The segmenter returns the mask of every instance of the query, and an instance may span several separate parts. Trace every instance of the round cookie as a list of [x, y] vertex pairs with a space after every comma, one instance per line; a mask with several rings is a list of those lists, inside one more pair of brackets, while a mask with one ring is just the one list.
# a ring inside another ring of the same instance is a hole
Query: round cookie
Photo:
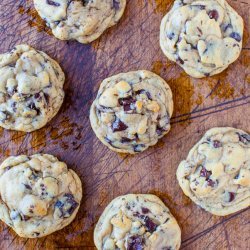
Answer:
[[160, 45], [165, 55], [171, 60], [177, 63], [191, 76], [198, 78], [214, 75], [220, 73], [225, 69], [239, 57], [242, 48], [243, 26], [243, 20], [229, 4], [224, 0], [176, 0], [173, 7], [162, 20], [160, 34]]
[[172, 215], [169, 210], [157, 196], [146, 194], [130, 194], [118, 197], [111, 202], [106, 208], [100, 218], [95, 228], [94, 235], [94, 241], [98, 250], [109, 250], [122, 249], [127, 250], [142, 249], [146, 250], [167, 249], [176, 250], [180, 248], [181, 240], [181, 231], [176, 220]]
[[29, 132], [36, 130], [46, 125], [58, 112], [62, 104], [64, 97], [63, 85], [65, 80], [64, 74], [58, 63], [42, 52], [38, 51], [27, 45], [18, 45], [11, 51], [0, 55], [0, 126], [1, 126], [7, 129]]
[[0, 166], [0, 219], [15, 230], [20, 237], [33, 238], [42, 237], [61, 229], [71, 223], [77, 214], [80, 204], [82, 196], [82, 187], [80, 179], [74, 171], [67, 168], [66, 164], [60, 161], [54, 156], [46, 154], [37, 154], [29, 157], [24, 155], [7, 158]]
[[54, 36], [62, 40], [76, 40], [81, 43], [89, 43], [98, 38], [108, 28], [116, 24], [123, 15], [126, 5], [126, 0], [80, 0], [34, 0], [35, 7], [39, 14], [47, 23], [47, 24], [51, 29]]
[[96, 98], [91, 107], [90, 116], [91, 125], [95, 133], [100, 140], [113, 151], [132, 154], [144, 151], [148, 147], [156, 144], [159, 138], [163, 137], [170, 129], [170, 120], [173, 110], [172, 92], [166, 82], [159, 76], [149, 71], [142, 70], [132, 72], [119, 74], [106, 79], [102, 82]]
[[250, 135], [242, 130], [231, 128], [216, 128], [210, 129], [194, 147], [190, 151], [186, 160], [182, 161], [179, 166], [177, 172], [177, 178], [184, 193], [194, 201], [198, 205], [210, 213], [221, 216], [227, 215], [233, 213], [250, 206]]

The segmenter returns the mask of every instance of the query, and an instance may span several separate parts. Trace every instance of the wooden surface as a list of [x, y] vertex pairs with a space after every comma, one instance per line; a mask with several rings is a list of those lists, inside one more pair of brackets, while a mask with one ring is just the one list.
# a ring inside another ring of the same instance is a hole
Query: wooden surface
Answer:
[[[175, 172], [180, 161], [185, 158], [190, 149], [199, 139], [206, 130], [215, 126], [232, 126], [249, 131], [250, 113], [250, 43], [249, 39], [250, 21], [250, 0], [230, 0], [231, 5], [244, 17], [245, 25], [244, 47], [240, 58], [222, 74], [204, 79], [192, 79], [176, 65], [165, 58], [159, 47], [159, 27], [161, 19], [173, 2], [168, 0], [129, 0], [125, 14], [118, 25], [110, 29], [98, 40], [87, 46], [76, 42], [65, 42], [55, 39], [36, 16], [31, 0], [2, 0], [0, 4], [0, 53], [5, 52], [20, 43], [28, 43], [36, 48], [44, 51], [57, 60], [63, 68], [67, 76], [67, 80], [65, 84], [66, 98], [60, 113], [43, 129], [29, 134], [0, 130], [0, 161], [10, 155], [29, 154], [40, 152], [53, 154], [65, 162], [80, 175], [84, 189], [84, 196], [79, 213], [72, 224], [59, 232], [41, 239], [21, 239], [4, 224], [0, 222], [0, 249], [53, 249], [57, 248], [94, 249], [93, 236], [93, 228], [104, 208], [116, 196], [128, 193], [152, 193], [158, 195], [170, 209], [178, 221], [182, 229], [182, 249], [250, 249], [250, 210], [246, 209], [224, 218], [213, 216], [201, 209], [184, 196], [176, 181]], [[135, 156], [120, 155], [110, 151], [98, 141], [91, 129], [89, 121], [89, 109], [101, 81], [110, 75], [137, 69], [147, 69], [159, 74], [167, 80], [173, 91], [175, 108], [171, 132], [160, 141], [157, 146]]]

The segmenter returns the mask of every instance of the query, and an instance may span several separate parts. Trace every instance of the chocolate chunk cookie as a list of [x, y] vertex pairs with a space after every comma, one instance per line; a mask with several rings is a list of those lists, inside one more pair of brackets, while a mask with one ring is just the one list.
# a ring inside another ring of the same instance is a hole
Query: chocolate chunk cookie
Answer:
[[22, 237], [33, 238], [42, 237], [61, 229], [71, 223], [75, 217], [79, 208], [82, 196], [82, 187], [80, 179], [73, 170], [68, 169], [66, 164], [59, 161], [55, 156], [44, 154], [37, 154], [29, 157], [24, 155], [7, 158], [0, 166], [0, 219], [15, 230], [18, 235]]
[[197, 204], [209, 212], [216, 215], [223, 216], [233, 213], [250, 206], [250, 135], [242, 130], [231, 128], [213, 128], [206, 132], [204, 136], [190, 151], [186, 160], [182, 161], [179, 166], [177, 172], [177, 178], [184, 193], [192, 199]]
[[62, 104], [64, 96], [63, 86], [65, 79], [64, 74], [58, 63], [42, 52], [34, 49], [27, 45], [18, 45], [11, 51], [0, 55], [0, 126], [9, 129], [30, 132], [38, 129], [44, 126], [56, 115]]
[[76, 40], [81, 43], [89, 43], [96, 39], [108, 28], [116, 24], [123, 14], [126, 4], [126, 0], [56, 0], [34, 0], [35, 7], [41, 17], [46, 21], [48, 26], [52, 29], [54, 36], [62, 40]]
[[169, 59], [176, 62], [190, 75], [197, 78], [218, 74], [225, 69], [238, 58], [242, 48], [243, 26], [243, 20], [225, 0], [176, 0], [173, 7], [162, 20], [160, 35], [160, 44], [163, 51]]
[[92, 127], [98, 138], [107, 146], [114, 151], [133, 154], [143, 151], [149, 147], [156, 144], [159, 138], [163, 137], [170, 129], [170, 120], [173, 110], [172, 92], [166, 82], [160, 76], [148, 71], [141, 70], [127, 73], [122, 73], [104, 80], [101, 85], [96, 99], [92, 105], [90, 113], [90, 119]]
[[176, 250], [180, 248], [181, 240], [181, 231], [176, 220], [172, 215], [169, 210], [157, 196], [145, 194], [129, 194], [127, 195], [118, 197], [111, 202], [104, 211], [99, 220], [95, 228], [94, 235], [94, 241], [98, 250], [114, 250], [118, 249], [127, 250], [142, 250], [140, 249], [151, 250], [166, 249]]

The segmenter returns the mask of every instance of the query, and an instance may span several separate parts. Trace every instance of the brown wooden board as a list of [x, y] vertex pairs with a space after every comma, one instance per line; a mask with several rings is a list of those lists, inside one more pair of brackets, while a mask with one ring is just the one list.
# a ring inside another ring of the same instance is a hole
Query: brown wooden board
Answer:
[[[75, 42], [62, 42], [53, 37], [36, 14], [31, 0], [2, 0], [0, 4], [0, 53], [5, 52], [20, 43], [27, 43], [47, 53], [58, 61], [66, 73], [67, 79], [65, 84], [66, 98], [62, 108], [58, 115], [44, 128], [32, 133], [13, 132], [1, 129], [0, 147], [1, 161], [10, 155], [29, 154], [40, 152], [53, 154], [66, 163], [79, 174], [83, 183], [84, 195], [79, 213], [73, 223], [61, 231], [40, 239], [22, 239], [4, 224], [0, 222], [0, 249], [53, 249], [58, 248], [95, 249], [93, 241], [93, 228], [104, 208], [116, 196], [131, 193], [150, 193], [158, 195], [170, 209], [178, 221], [182, 229], [182, 249], [250, 249], [250, 210], [246, 209], [237, 213], [224, 217], [213, 216], [199, 208], [182, 193], [175, 176], [176, 169], [180, 161], [185, 158], [189, 150], [200, 138], [206, 130], [215, 126], [233, 126], [249, 132], [250, 114], [250, 42], [249, 38], [250, 22], [250, 0], [229, 0], [230, 4], [243, 16], [245, 23], [245, 31], [243, 49], [240, 58], [225, 71], [217, 76], [201, 79], [194, 79], [185, 74], [180, 67], [166, 59], [159, 46], [159, 28], [162, 17], [171, 8], [172, 0], [129, 0], [123, 17], [118, 25], [108, 30], [101, 38], [89, 45], [85, 45]], [[90, 105], [95, 97], [100, 83], [104, 78], [119, 73], [138, 69], [147, 69], [159, 74], [168, 82], [173, 91], [175, 108], [171, 132], [160, 141], [157, 146], [135, 156], [117, 154], [109, 150], [98, 141], [90, 127], [89, 116]]]

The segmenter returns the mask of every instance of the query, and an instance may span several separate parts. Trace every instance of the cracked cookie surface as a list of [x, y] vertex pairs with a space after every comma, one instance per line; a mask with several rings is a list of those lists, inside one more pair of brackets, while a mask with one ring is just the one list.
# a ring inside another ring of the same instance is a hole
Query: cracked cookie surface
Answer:
[[46, 125], [58, 112], [62, 104], [64, 97], [63, 85], [65, 80], [64, 74], [58, 63], [42, 52], [34, 49], [27, 45], [18, 45], [11, 51], [0, 55], [0, 126], [1, 126], [7, 129], [29, 132], [36, 130]]
[[200, 141], [191, 149], [186, 160], [182, 161], [179, 166], [177, 172], [177, 178], [184, 193], [192, 199], [196, 204], [213, 214], [221, 216], [227, 215], [233, 213], [250, 206], [250, 135], [242, 130], [231, 128], [214, 128], [207, 131]]
[[160, 45], [165, 55], [171, 60], [177, 63], [190, 75], [197, 78], [218, 74], [225, 69], [239, 57], [242, 48], [243, 26], [243, 20], [229, 4], [224, 0], [208, 0], [204, 1], [192, 0], [176, 0], [173, 7], [162, 20], [160, 35]]
[[96, 39], [108, 28], [116, 24], [123, 14], [126, 4], [126, 0], [48, 0], [34, 0], [35, 7], [39, 14], [47, 23], [55, 37], [62, 40], [76, 40], [81, 43], [89, 43]]
[[128, 250], [141, 249], [148, 250], [169, 249], [176, 250], [180, 248], [181, 240], [181, 230], [176, 220], [165, 205], [157, 196], [148, 194], [130, 194], [118, 197], [111, 202], [106, 208], [100, 218], [95, 228], [94, 237], [95, 244], [98, 250], [113, 250], [117, 249]]
[[91, 124], [94, 131], [98, 138], [107, 146], [114, 151], [133, 154], [140, 152], [157, 143], [158, 139], [162, 137], [170, 131], [170, 117], [172, 116], [173, 108], [172, 92], [166, 82], [159, 76], [149, 71], [141, 70], [116, 75], [106, 79], [102, 83], [98, 92], [97, 97], [91, 106], [90, 117]]
[[0, 166], [0, 219], [15, 230], [16, 233], [21, 237], [33, 238], [42, 237], [61, 229], [71, 223], [75, 217], [79, 208], [82, 196], [82, 187], [80, 179], [74, 171], [67, 168], [67, 166], [64, 162], [60, 162], [56, 157], [46, 154], [37, 154], [29, 157], [24, 155], [7, 158]]

